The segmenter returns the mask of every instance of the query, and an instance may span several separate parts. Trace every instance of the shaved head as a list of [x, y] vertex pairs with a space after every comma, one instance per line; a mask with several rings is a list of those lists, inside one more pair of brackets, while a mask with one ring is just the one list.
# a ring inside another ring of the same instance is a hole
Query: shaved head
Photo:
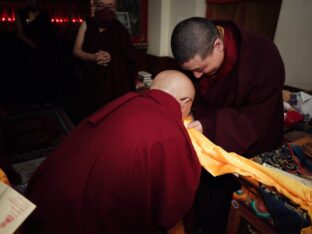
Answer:
[[174, 70], [167, 70], [162, 72], [161, 72], [155, 77], [151, 86], [150, 89], [158, 89], [163, 91], [166, 92], [172, 96], [177, 99], [180, 99], [185, 97], [189, 97], [193, 99], [195, 94], [195, 90], [193, 85], [191, 81], [186, 75], [181, 72]]
[[193, 17], [184, 20], [177, 24], [173, 31], [171, 39], [171, 46], [172, 52], [175, 58], [179, 64], [183, 64], [198, 55], [203, 59], [211, 53], [212, 53], [215, 40], [219, 37], [218, 31], [216, 27], [212, 22], [207, 19], [198, 17]]
[[175, 98], [180, 104], [182, 113], [182, 117], [185, 118], [189, 113], [191, 108], [192, 102], [194, 99], [195, 93], [195, 89], [192, 82], [186, 75], [181, 72], [174, 70], [165, 70], [167, 71], [160, 72], [154, 79], [150, 88], [151, 89], [157, 89], [165, 92], [169, 94]]

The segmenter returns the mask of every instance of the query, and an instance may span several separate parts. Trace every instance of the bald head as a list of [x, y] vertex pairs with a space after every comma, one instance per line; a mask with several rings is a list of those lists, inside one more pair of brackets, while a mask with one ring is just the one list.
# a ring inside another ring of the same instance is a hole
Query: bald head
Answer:
[[175, 98], [178, 99], [189, 97], [193, 100], [195, 93], [194, 87], [190, 79], [184, 74], [178, 71], [172, 70], [167, 70], [162, 72], [161, 72], [155, 77], [151, 86], [150, 89], [158, 89], [163, 91], [169, 94]]
[[178, 71], [174, 70], [165, 70], [167, 71], [160, 72], [154, 79], [150, 88], [151, 89], [157, 89], [165, 92], [169, 94], [175, 98], [179, 103], [181, 105], [181, 109], [183, 117], [183, 118], [187, 116], [189, 113], [191, 108], [192, 102], [194, 99], [195, 93], [195, 89], [192, 82], [191, 81], [186, 75]]

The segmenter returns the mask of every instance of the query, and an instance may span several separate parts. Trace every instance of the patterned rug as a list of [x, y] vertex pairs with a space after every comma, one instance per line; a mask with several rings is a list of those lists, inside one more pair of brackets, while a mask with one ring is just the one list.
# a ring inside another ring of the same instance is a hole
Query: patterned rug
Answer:
[[65, 112], [59, 108], [53, 108], [51, 109], [39, 110], [17, 115], [7, 117], [0, 120], [0, 134], [2, 146], [1, 147], [1, 153], [4, 159], [21, 175], [23, 183], [26, 183], [33, 172], [42, 162], [56, 147], [71, 130], [73, 126], [72, 122]]

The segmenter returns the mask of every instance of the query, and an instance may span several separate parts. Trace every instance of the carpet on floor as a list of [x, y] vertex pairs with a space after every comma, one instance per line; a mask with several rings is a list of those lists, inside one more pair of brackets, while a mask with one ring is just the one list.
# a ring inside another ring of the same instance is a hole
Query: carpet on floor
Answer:
[[37, 110], [11, 116], [8, 116], [0, 120], [0, 129], [1, 155], [15, 170], [21, 176], [23, 184], [27, 182], [32, 174], [36, 169], [44, 160], [58, 145], [71, 130], [74, 125], [62, 108], [51, 108], [49, 109]]

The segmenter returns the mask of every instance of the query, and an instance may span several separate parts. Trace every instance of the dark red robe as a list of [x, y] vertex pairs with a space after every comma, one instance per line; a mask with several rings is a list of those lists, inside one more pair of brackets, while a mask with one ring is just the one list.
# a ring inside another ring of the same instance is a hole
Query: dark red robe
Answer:
[[21, 77], [12, 83], [16, 88], [19, 87], [16, 91], [19, 97], [22, 98], [21, 101], [28, 101], [33, 104], [48, 102], [54, 102], [58, 97], [58, 83], [61, 84], [59, 78], [58, 49], [57, 40], [53, 25], [51, 22], [50, 17], [45, 11], [38, 9], [38, 15], [33, 21], [29, 21], [29, 15], [31, 11], [28, 7], [18, 9], [16, 13], [20, 20], [22, 29], [21, 30], [23, 35], [31, 40], [36, 45], [35, 49], [22, 40], [18, 40], [22, 43], [16, 43], [15, 53], [14, 60], [14, 64], [16, 64], [17, 77]]
[[137, 55], [137, 52], [131, 43], [130, 35], [127, 30], [119, 21], [115, 20], [102, 32], [100, 32], [94, 18], [86, 18], [87, 29], [84, 37], [83, 50], [89, 53], [95, 53], [100, 50], [109, 52], [111, 56], [111, 60], [108, 64], [108, 66], [99, 66], [95, 61], [87, 61], [83, 62], [82, 71], [82, 85], [83, 95], [82, 100], [84, 105], [83, 109], [85, 110], [84, 117], [94, 112], [105, 104], [113, 100], [130, 91], [133, 91], [135, 87], [135, 67]]
[[[248, 157], [275, 149], [282, 144], [283, 130], [283, 113], [282, 92], [285, 76], [283, 61], [275, 45], [268, 39], [239, 30], [233, 23], [225, 21], [215, 21], [216, 25], [224, 27], [225, 59], [219, 70], [213, 78], [204, 77], [196, 81], [196, 96], [193, 108], [194, 118], [202, 123], [204, 133], [211, 141], [229, 151]], [[241, 186], [229, 175], [214, 177], [203, 170], [195, 207], [197, 225], [205, 231], [212, 233], [224, 233], [226, 228], [228, 213], [233, 192]]]
[[[201, 121], [206, 136], [216, 144], [222, 147], [228, 151], [232, 151], [245, 156], [251, 156], [271, 150], [276, 148], [282, 144], [283, 126], [283, 112], [282, 93], [285, 77], [284, 65], [278, 50], [274, 44], [268, 39], [245, 32], [240, 31], [233, 23], [225, 21], [220, 21], [215, 23], [224, 27], [225, 31], [225, 41], [227, 36], [232, 35], [232, 38], [227, 41], [235, 44], [237, 58], [233, 67], [228, 71], [226, 76], [222, 76], [227, 67], [223, 65], [214, 78], [203, 77], [207, 82], [199, 81], [197, 87], [197, 96], [193, 111], [195, 118]], [[232, 56], [229, 50], [229, 45], [225, 43], [225, 52], [226, 56]]]
[[27, 189], [27, 196], [37, 207], [25, 224], [24, 233], [66, 234], [71, 233], [79, 234], [112, 233], [153, 233], [157, 230], [172, 228], [176, 222], [184, 217], [191, 208], [199, 182], [201, 168], [187, 132], [182, 122], [182, 116], [179, 104], [168, 94], [158, 90], [152, 90], [142, 94], [130, 93], [110, 103], [83, 121], [71, 133], [54, 153], [46, 159], [32, 178]]

